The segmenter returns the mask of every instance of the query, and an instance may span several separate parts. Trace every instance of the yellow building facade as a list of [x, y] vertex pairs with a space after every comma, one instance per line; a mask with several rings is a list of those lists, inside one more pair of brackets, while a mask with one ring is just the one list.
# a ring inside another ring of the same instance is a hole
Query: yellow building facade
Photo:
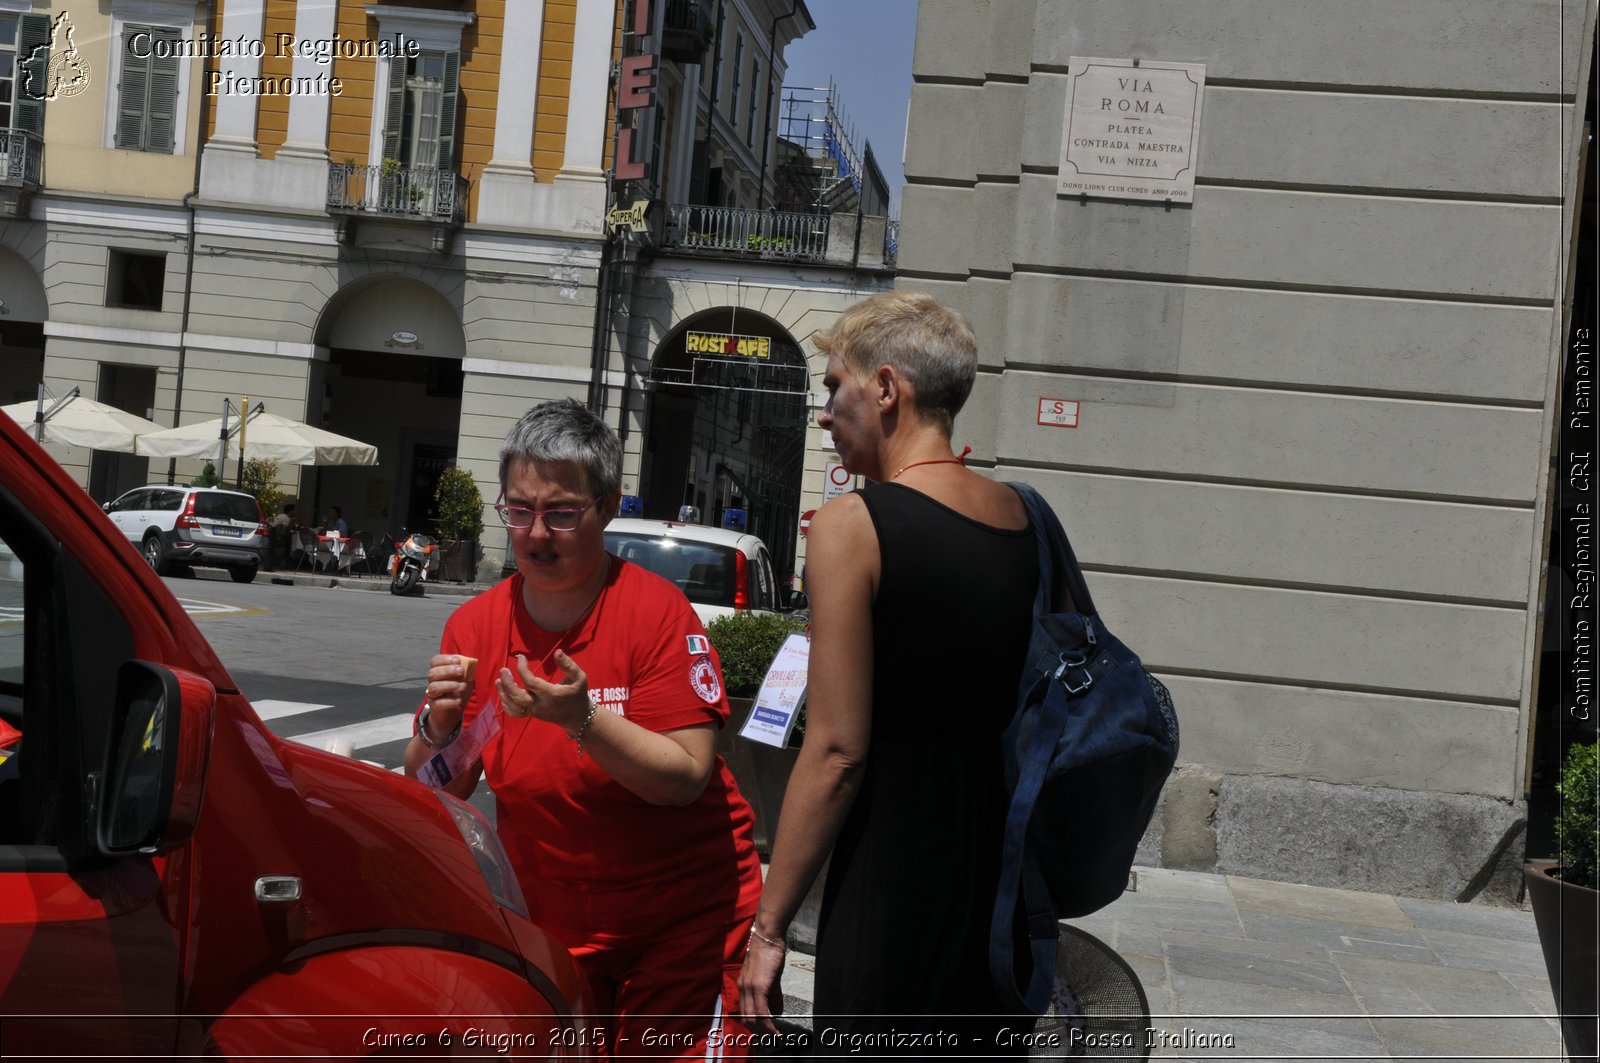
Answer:
[[[760, 171], [773, 152], [783, 47], [813, 26], [802, 3], [732, 0], [648, 3], [649, 33], [623, 24], [635, 8], [618, 0], [299, 0], [107, 0], [92, 6], [52, 0], [0, 0], [0, 28], [45, 88], [18, 113], [3, 143], [24, 179], [0, 181], [0, 394], [7, 402], [72, 388], [169, 426], [208, 420], [242, 399], [377, 446], [378, 466], [278, 469], [278, 480], [306, 513], [340, 505], [352, 529], [384, 535], [432, 526], [433, 484], [449, 464], [469, 470], [489, 504], [497, 493], [497, 447], [512, 422], [534, 403], [570, 395], [597, 407], [625, 438], [624, 492], [645, 494], [652, 511], [704, 496], [708, 522], [739, 493], [796, 565], [798, 514], [822, 502], [826, 438], [809, 423], [821, 369], [801, 345], [840, 308], [889, 282], [880, 257], [868, 272], [825, 252], [826, 225], [797, 215], [783, 223], [809, 240], [744, 236], [748, 225], [773, 223], [772, 181]], [[675, 375], [687, 329], [748, 331], [758, 324], [793, 353], [779, 400], [790, 410], [783, 487], [758, 507], [760, 465], [698, 443], [700, 428], [739, 413], [694, 400]], [[613, 190], [610, 180], [618, 119], [611, 74], [622, 55], [654, 54], [654, 110], [629, 114], [654, 165], [651, 180]], [[198, 476], [202, 460], [169, 461], [51, 446], [101, 502], [146, 482]], [[610, 197], [652, 201], [660, 245], [646, 255], [636, 235], [607, 229]], [[490, 514], [479, 572], [499, 572], [505, 536]], [[720, 244], [672, 259], [716, 230]], [[664, 424], [675, 443], [665, 451], [652, 443]]]

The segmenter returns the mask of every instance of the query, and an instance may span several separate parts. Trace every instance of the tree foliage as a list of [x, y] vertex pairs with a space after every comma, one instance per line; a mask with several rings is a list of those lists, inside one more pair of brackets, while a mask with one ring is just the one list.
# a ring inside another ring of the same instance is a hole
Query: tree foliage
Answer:
[[280, 488], [277, 481], [279, 469], [278, 462], [257, 458], [245, 460], [240, 479], [240, 489], [257, 499], [264, 517], [270, 521], [280, 510], [288, 496]]
[[434, 498], [439, 538], [445, 540], [477, 539], [483, 531], [483, 498], [472, 475], [464, 469], [454, 466], [443, 470]]
[[1600, 888], [1600, 743], [1573, 744], [1569, 750], [1557, 790], [1561, 800], [1556, 822], [1557, 847], [1560, 875], [1563, 881], [1593, 889]]

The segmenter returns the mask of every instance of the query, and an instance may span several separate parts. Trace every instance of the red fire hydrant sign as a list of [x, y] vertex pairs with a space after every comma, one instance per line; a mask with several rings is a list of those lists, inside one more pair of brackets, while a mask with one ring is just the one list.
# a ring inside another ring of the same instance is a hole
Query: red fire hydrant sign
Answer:
[[1037, 424], [1044, 426], [1068, 427], [1077, 428], [1079, 419], [1079, 402], [1075, 400], [1039, 397]]

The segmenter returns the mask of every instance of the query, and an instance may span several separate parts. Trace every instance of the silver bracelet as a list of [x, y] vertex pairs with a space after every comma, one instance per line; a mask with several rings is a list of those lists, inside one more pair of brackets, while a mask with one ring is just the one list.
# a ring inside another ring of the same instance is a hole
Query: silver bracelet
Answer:
[[428, 727], [431, 711], [431, 703], [425, 702], [417, 718], [417, 733], [424, 745], [431, 749], [440, 749], [453, 743], [461, 733], [463, 721], [459, 720], [457, 724], [448, 735], [441, 740], [434, 741], [429, 732]]
[[584, 742], [586, 734], [596, 716], [598, 705], [591, 703], [588, 713], [575, 734], [569, 736], [577, 745], [576, 755], [580, 757], [584, 754]]
[[782, 939], [774, 939], [767, 937], [759, 932], [752, 923], [749, 936], [747, 940], [747, 952], [748, 952], [752, 941], [758, 940], [767, 945], [773, 947], [787, 949], [786, 941]]

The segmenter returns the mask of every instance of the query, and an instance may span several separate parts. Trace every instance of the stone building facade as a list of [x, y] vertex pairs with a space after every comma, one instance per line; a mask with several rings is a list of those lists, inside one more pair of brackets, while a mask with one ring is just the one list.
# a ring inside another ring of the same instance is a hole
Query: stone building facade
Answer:
[[[898, 285], [936, 293], [973, 317], [982, 347], [982, 378], [955, 434], [999, 475], [1033, 481], [1061, 513], [1109, 623], [1171, 687], [1185, 731], [1181, 763], [1142, 855], [1158, 864], [1435, 897], [1515, 893], [1523, 848], [1530, 761], [1558, 379], [1574, 291], [1572, 248], [1595, 31], [1593, 1], [1270, 4], [1221, 0], [1179, 6], [1144, 0], [923, 0], [919, 8]], [[1202, 63], [1206, 75], [1190, 203], [1058, 193], [1068, 94], [1084, 60]], [[1040, 412], [1043, 400], [1077, 403], [1072, 428]]]

